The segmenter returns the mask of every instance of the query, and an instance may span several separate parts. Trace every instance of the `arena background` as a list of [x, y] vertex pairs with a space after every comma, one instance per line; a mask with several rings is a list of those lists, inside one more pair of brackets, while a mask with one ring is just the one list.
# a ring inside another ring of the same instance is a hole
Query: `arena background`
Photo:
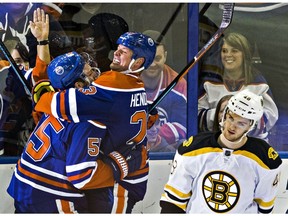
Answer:
[[[253, 45], [254, 51], [255, 65], [263, 74], [267, 80], [273, 93], [274, 98], [279, 110], [279, 119], [276, 125], [270, 133], [270, 141], [272, 146], [279, 151], [284, 163], [280, 184], [281, 186], [276, 201], [274, 213], [287, 213], [287, 189], [288, 175], [287, 171], [288, 167], [288, 156], [286, 152], [288, 148], [287, 133], [288, 135], [288, 102], [287, 97], [288, 75], [288, 51], [287, 47], [288, 23], [288, 3], [236, 3], [236, 5], [232, 23], [225, 32], [236, 31], [246, 35]], [[205, 4], [203, 3], [186, 3], [183, 7], [165, 36], [166, 37], [168, 52], [168, 59], [167, 63], [173, 67], [176, 71], [181, 71], [186, 65], [195, 55], [201, 45], [198, 41], [199, 29], [199, 13]], [[178, 3], [88, 3], [94, 9], [93, 13], [108, 12], [117, 14], [125, 19], [129, 26], [129, 30], [142, 32], [148, 29], [152, 29], [162, 31], [178, 5]], [[138, 204], [134, 209], [134, 213], [159, 213], [159, 201], [164, 185], [167, 180], [170, 169], [171, 162], [174, 154], [162, 153], [151, 153], [151, 171], [149, 177], [149, 182], [148, 191], [144, 201]], [[0, 213], [13, 213], [13, 202], [6, 192], [7, 187], [18, 158], [10, 157], [2, 157], [0, 160], [0, 177], [2, 181], [0, 189], [1, 198], [0, 207]], [[188, 103], [187, 107], [189, 119], [187, 119], [188, 127], [188, 136], [197, 134], [197, 92], [198, 68], [196, 65], [188, 74], [186, 78], [188, 82]], [[218, 27], [222, 18], [222, 13], [221, 4], [213, 3], [204, 14]], [[79, 12], [73, 16], [73, 22], [86, 22], [93, 15], [84, 10], [80, 3], [67, 3], [80, 8]]]

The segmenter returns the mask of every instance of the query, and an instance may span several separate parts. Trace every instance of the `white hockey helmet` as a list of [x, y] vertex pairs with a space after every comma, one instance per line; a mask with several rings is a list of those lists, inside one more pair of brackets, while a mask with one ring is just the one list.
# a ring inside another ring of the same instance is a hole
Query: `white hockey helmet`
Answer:
[[232, 96], [228, 102], [227, 106], [229, 110], [238, 115], [244, 118], [249, 119], [254, 121], [254, 123], [260, 119], [262, 117], [263, 113], [263, 97], [256, 94], [252, 92], [247, 89], [245, 89], [236, 94], [236, 95]]

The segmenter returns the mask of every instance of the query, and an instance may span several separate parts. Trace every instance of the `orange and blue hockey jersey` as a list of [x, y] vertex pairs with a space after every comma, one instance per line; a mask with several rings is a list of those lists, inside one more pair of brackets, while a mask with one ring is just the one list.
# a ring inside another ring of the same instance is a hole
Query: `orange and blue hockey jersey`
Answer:
[[[113, 71], [109, 71], [101, 74], [101, 76], [88, 87], [79, 90], [72, 88], [65, 91], [55, 92], [50, 92], [43, 94], [35, 107], [36, 111], [47, 113], [59, 118], [75, 122], [80, 122], [92, 119], [106, 126], [106, 134], [102, 141], [103, 144], [101, 148], [105, 155], [125, 145], [130, 146], [140, 143], [146, 145], [147, 140], [146, 136], [147, 124], [147, 99], [143, 83], [136, 75], [130, 74], [125, 74]], [[146, 192], [149, 167], [147, 162], [145, 167], [135, 172], [128, 176], [119, 184], [129, 191], [129, 197], [133, 196], [134, 200], [138, 201], [143, 199]]]
[[[39, 122], [31, 135], [23, 152], [18, 162], [7, 191], [15, 199], [15, 204], [16, 212], [26, 212], [49, 213], [58, 212], [62, 213], [75, 212], [85, 212], [86, 208], [86, 199], [82, 190], [91, 188], [110, 186], [114, 184], [113, 175], [112, 171], [102, 161], [98, 160], [100, 155], [100, 145], [102, 140], [106, 133], [106, 127], [94, 121], [88, 121], [78, 124], [66, 122], [46, 114], [41, 117]], [[97, 174], [101, 171], [101, 177]]]
[[147, 122], [147, 98], [143, 83], [137, 76], [129, 74], [124, 74], [113, 71], [103, 72], [101, 76], [88, 87], [79, 90], [72, 88], [65, 91], [55, 92], [49, 92], [42, 95], [35, 107], [36, 111], [52, 114], [54, 117], [63, 119], [74, 122], [86, 121], [92, 119], [103, 124], [107, 127], [107, 134], [105, 138], [105, 148], [108, 147], [112, 149], [102, 149], [106, 154], [118, 148], [117, 146], [125, 144], [130, 145], [140, 143], [146, 138]]

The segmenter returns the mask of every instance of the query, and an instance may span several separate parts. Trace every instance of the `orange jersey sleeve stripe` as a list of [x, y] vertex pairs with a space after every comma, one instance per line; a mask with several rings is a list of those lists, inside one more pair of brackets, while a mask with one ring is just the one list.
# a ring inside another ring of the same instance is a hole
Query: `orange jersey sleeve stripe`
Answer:
[[76, 175], [68, 177], [69, 181], [72, 181], [70, 182], [80, 179], [85, 178], [87, 176], [91, 175], [92, 171], [92, 169], [87, 170], [86, 172]]
[[65, 111], [65, 93], [66, 91], [59, 93], [60, 95], [60, 111], [63, 119], [68, 120], [68, 118]]
[[126, 191], [122, 186], [118, 184], [117, 197], [117, 204], [116, 213], [122, 213], [126, 212], [124, 210], [126, 198], [125, 191]]
[[72, 214], [77, 213], [77, 211], [75, 211], [74, 203], [69, 201], [63, 200], [58, 200], [57, 198], [56, 203], [59, 213]]

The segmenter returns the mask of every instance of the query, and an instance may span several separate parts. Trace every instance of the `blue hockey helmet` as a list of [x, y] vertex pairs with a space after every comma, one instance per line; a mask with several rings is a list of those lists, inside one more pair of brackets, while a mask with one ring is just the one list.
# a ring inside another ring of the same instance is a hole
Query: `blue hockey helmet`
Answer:
[[79, 78], [82, 78], [83, 70], [85, 65], [85, 61], [84, 60], [77, 52], [73, 51], [56, 57], [56, 58], [52, 60], [48, 66], [48, 76], [50, 80], [53, 87], [59, 89], [66, 89], [74, 86], [75, 81]]
[[145, 58], [145, 61], [143, 65], [143, 69], [147, 69], [152, 63], [154, 59], [156, 52], [156, 47], [155, 43], [152, 38], [145, 35], [141, 33], [135, 32], [127, 32], [123, 34], [122, 34], [117, 41], [117, 44], [120, 44], [127, 47], [133, 51], [133, 54], [132, 59], [136, 60], [137, 58], [141, 58], [141, 57]]

